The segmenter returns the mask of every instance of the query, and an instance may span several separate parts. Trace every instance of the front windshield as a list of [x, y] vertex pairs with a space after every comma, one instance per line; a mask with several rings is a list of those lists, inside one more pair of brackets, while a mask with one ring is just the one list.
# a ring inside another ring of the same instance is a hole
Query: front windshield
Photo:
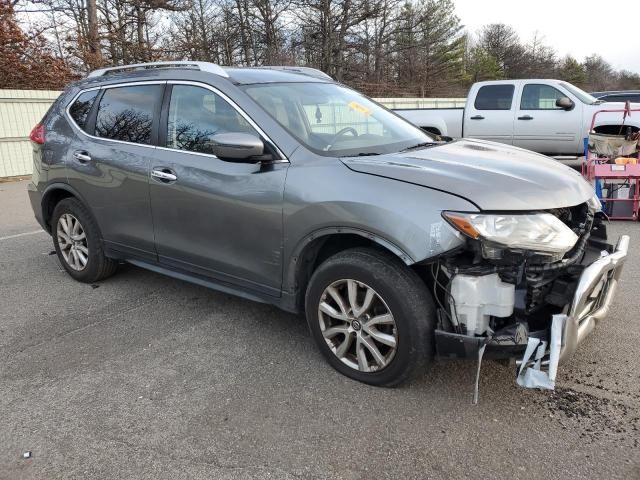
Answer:
[[338, 157], [392, 153], [424, 144], [431, 144], [435, 140], [421, 130], [353, 90], [340, 85], [329, 83], [280, 83], [247, 85], [244, 89], [259, 105], [292, 135], [311, 150], [321, 155]]
[[591, 105], [599, 103], [604, 103], [591, 95], [577, 87], [569, 83], [565, 82], [560, 82], [561, 85], [568, 90], [574, 95], [582, 102], [586, 104]]

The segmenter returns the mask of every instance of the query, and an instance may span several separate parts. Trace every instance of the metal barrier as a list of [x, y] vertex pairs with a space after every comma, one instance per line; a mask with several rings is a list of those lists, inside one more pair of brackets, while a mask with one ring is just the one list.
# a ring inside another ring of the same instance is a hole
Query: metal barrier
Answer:
[[32, 150], [28, 136], [31, 130], [42, 118], [50, 106], [61, 92], [57, 91], [33, 90], [0, 90], [0, 177], [27, 175], [32, 173]]

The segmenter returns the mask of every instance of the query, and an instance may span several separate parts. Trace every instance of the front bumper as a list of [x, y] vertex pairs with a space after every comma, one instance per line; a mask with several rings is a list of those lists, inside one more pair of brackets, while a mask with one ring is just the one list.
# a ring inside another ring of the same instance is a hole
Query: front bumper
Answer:
[[[606, 316], [616, 291], [617, 285], [627, 254], [629, 243], [629, 236], [625, 235], [620, 237], [617, 244], [610, 253], [605, 251], [583, 269], [579, 276], [575, 290], [564, 312], [560, 316], [564, 319], [560, 331], [556, 330], [556, 335], [552, 336], [552, 321], [545, 330], [529, 331], [529, 337], [521, 337], [512, 343], [496, 342], [491, 337], [462, 334], [436, 329], [435, 334], [436, 350], [440, 358], [477, 358], [479, 350], [486, 346], [485, 358], [502, 359], [515, 359], [517, 365], [527, 364], [526, 351], [529, 342], [541, 340], [547, 348], [540, 364], [549, 367], [550, 357], [554, 358], [556, 364], [567, 360], [574, 353], [578, 346], [594, 329], [599, 320]], [[551, 355], [551, 344], [556, 346], [555, 354]]]
[[603, 256], [584, 269], [581, 275], [563, 327], [560, 354], [560, 362], [566, 361], [575, 351], [580, 343], [593, 331], [597, 323], [606, 316], [616, 292], [617, 286], [627, 255], [630, 237], [624, 234], [619, 239], [613, 253], [607, 254]]

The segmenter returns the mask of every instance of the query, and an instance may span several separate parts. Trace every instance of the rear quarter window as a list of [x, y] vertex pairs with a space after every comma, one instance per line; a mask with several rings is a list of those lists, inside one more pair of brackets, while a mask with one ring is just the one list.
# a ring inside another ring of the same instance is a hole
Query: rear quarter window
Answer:
[[99, 92], [99, 90], [93, 90], [82, 93], [72, 104], [69, 108], [69, 114], [78, 127], [86, 131], [86, 124], [88, 116]]
[[120, 87], [113, 87], [106, 90], [101, 98], [96, 118], [95, 136], [110, 139], [142, 144], [151, 144], [153, 121], [161, 101], [164, 85], [147, 85]]
[[515, 86], [511, 84], [503, 84], [499, 85], [486, 85], [481, 87], [478, 91], [474, 104], [475, 110], [510, 110], [511, 108]]

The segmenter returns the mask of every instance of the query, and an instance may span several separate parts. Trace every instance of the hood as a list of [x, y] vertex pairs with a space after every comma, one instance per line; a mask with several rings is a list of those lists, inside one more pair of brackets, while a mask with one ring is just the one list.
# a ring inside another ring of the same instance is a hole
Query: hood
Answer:
[[578, 172], [548, 157], [515, 147], [479, 140], [464, 139], [433, 147], [408, 152], [366, 157], [342, 158], [343, 163], [352, 170], [416, 184], [450, 193], [469, 200], [483, 210], [536, 210], [572, 206], [585, 202], [594, 195], [594, 189]]

